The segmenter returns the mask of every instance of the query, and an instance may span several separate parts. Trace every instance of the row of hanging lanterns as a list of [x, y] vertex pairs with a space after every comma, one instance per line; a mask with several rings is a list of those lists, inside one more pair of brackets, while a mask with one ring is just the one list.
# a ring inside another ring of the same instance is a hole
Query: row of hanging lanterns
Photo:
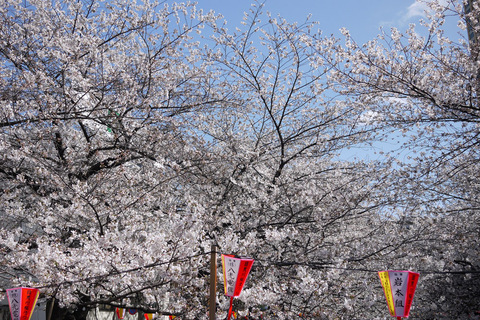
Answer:
[[[390, 314], [399, 320], [403, 317], [408, 317], [419, 277], [419, 273], [408, 271], [395, 271], [389, 270], [378, 272], [387, 302], [387, 304]], [[241, 294], [243, 287], [252, 268], [255, 259], [237, 257], [232, 255], [221, 254], [225, 295], [230, 298], [229, 310], [227, 320], [231, 320], [233, 299]], [[34, 288], [21, 288], [6, 289], [12, 320], [30, 320], [39, 295], [39, 290]], [[117, 319], [123, 319], [127, 309], [130, 314], [136, 314], [136, 309], [128, 309], [116, 308]], [[152, 320], [155, 314], [146, 313], [145, 316], [146, 320]], [[176, 316], [170, 316], [173, 320]]]

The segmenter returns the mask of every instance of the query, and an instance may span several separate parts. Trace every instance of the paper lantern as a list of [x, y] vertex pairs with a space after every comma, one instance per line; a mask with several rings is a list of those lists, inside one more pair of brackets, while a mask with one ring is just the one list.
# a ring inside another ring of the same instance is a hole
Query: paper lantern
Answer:
[[145, 313], [144, 315], [146, 320], [151, 320], [155, 318], [153, 313]]
[[254, 260], [250, 258], [244, 258], [236, 257], [232, 255], [227, 255], [221, 254], [224, 279], [224, 283], [225, 295], [230, 297], [230, 305], [227, 320], [230, 320], [232, 314], [232, 310], [233, 298], [239, 296], [242, 290], [253, 264]]
[[224, 281], [225, 295], [232, 297], [238, 297], [242, 290], [249, 273], [252, 267], [254, 260], [249, 258], [239, 258], [232, 255], [226, 255], [222, 254], [222, 265], [223, 269]]
[[124, 319], [125, 314], [126, 312], [124, 311], [127, 311], [123, 308], [118, 308], [117, 306], [116, 310], [116, 314], [119, 320], [120, 319]]
[[397, 317], [397, 319], [401, 319], [403, 317], [408, 317], [412, 303], [416, 287], [419, 277], [419, 273], [408, 271], [382, 271], [378, 272], [386, 298], [388, 307], [391, 315]]
[[32, 314], [36, 304], [39, 294], [39, 290], [34, 288], [17, 288], [7, 289], [6, 291], [11, 314], [11, 320], [30, 320]]

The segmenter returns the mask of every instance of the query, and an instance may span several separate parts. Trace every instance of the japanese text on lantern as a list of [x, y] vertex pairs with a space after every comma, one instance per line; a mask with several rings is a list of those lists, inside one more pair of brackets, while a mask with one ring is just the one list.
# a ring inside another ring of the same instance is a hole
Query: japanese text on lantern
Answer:
[[16, 289], [11, 289], [7, 290], [7, 295], [10, 306], [11, 316], [12, 316], [12, 320], [19, 320], [20, 318], [21, 288], [14, 288]]
[[384, 272], [379, 272], [379, 276], [383, 287], [387, 302], [388, 307], [391, 315], [395, 315], [394, 311], [394, 307], [393, 298], [391, 294], [389, 294], [391, 291], [390, 283], [390, 279], [388, 273], [388, 271], [382, 271]]
[[224, 277], [225, 295], [232, 297], [239, 296], [246, 281], [249, 273], [252, 267], [254, 260], [249, 258], [238, 258], [234, 256], [230, 255], [222, 255], [222, 262]]
[[10, 308], [11, 316], [12, 320], [29, 320], [33, 312], [39, 293], [39, 289], [29, 288], [13, 288], [11, 289], [7, 289], [7, 296]]
[[382, 271], [378, 273], [383, 287], [389, 311], [392, 316], [401, 317], [408, 317], [419, 275], [418, 273], [407, 271]]
[[408, 272], [390, 272], [389, 275], [392, 289], [391, 290], [394, 302], [394, 306], [395, 316], [403, 316], [405, 313], [405, 298], [407, 289], [408, 279]]

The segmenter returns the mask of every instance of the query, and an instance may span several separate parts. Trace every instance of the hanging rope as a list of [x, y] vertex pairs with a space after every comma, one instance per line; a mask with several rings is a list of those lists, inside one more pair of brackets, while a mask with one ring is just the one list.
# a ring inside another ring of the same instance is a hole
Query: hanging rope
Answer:
[[[305, 262], [290, 262], [292, 261], [279, 262], [271, 261], [267, 260], [255, 259], [255, 261], [261, 262], [265, 265], [271, 265], [280, 267], [295, 266], [302, 266], [311, 267], [319, 269], [325, 269], [340, 270], [356, 272], [362, 272], [377, 273], [382, 270], [375, 270], [364, 268], [358, 268], [340, 267], [333, 265], [329, 263]], [[480, 274], [480, 270], [474, 270], [452, 271], [446, 271], [428, 270], [424, 270], [420, 269], [414, 271], [424, 274]]]

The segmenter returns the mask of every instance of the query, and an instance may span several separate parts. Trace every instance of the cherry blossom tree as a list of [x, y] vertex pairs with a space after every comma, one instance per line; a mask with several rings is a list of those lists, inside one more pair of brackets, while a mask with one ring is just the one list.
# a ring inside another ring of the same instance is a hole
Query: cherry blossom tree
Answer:
[[[262, 13], [262, 5], [254, 8], [244, 18], [244, 28], [234, 32], [218, 27], [212, 38], [213, 44], [206, 53], [206, 60], [213, 59], [217, 76], [210, 85], [225, 93], [220, 102], [222, 107], [202, 110], [192, 122], [192, 134], [207, 142], [213, 156], [211, 165], [203, 167], [197, 175], [200, 181], [191, 187], [201, 189], [194, 193], [203, 196], [205, 205], [206, 236], [217, 242], [221, 251], [254, 257], [256, 261], [246, 288], [237, 307], [243, 312], [261, 313], [261, 306], [270, 306], [270, 317], [290, 319], [301, 314], [308, 318], [335, 316], [348, 318], [365, 311], [369, 316], [381, 314], [380, 308], [370, 308], [384, 303], [376, 298], [381, 291], [375, 270], [405, 254], [402, 245], [414, 242], [422, 235], [417, 227], [400, 234], [402, 226], [391, 221], [392, 214], [383, 211], [395, 198], [387, 194], [390, 163], [351, 163], [339, 160], [340, 153], [350, 147], [369, 142], [384, 124], [378, 123], [369, 124], [362, 117], [364, 110], [341, 100], [333, 90], [336, 83], [329, 81], [328, 74], [335, 68], [328, 62], [336, 60], [338, 40], [323, 37], [314, 23], [294, 24]], [[228, 301], [220, 299], [220, 305], [226, 309]]]
[[[10, 275], [12, 283], [35, 286], [78, 319], [97, 304], [134, 308], [147, 312], [178, 315], [181, 319], [205, 319], [207, 314], [208, 260], [212, 242], [224, 253], [250, 256], [256, 260], [243, 293], [234, 306], [241, 314], [278, 319], [385, 318], [388, 312], [376, 270], [407, 269], [423, 272], [411, 316], [418, 318], [465, 317], [479, 304], [465, 296], [477, 294], [478, 241], [476, 123], [478, 68], [474, 47], [447, 39], [442, 30], [446, 12], [475, 27], [476, 7], [467, 17], [455, 1], [445, 8], [432, 1], [432, 11], [425, 23], [428, 35], [423, 37], [412, 27], [404, 34], [395, 29], [364, 45], [357, 45], [345, 30], [345, 42], [321, 34], [314, 22], [294, 23], [266, 14], [264, 6], [256, 3], [235, 32], [219, 22], [213, 13], [205, 14], [193, 5], [122, 1], [34, 1], [6, 1], [0, 12], [1, 89], [0, 142], [1, 216], [7, 223], [0, 227], [1, 272]], [[394, 153], [374, 161], [366, 159], [344, 160], [344, 155], [392, 136], [401, 131], [410, 157], [407, 162]], [[220, 289], [217, 295], [218, 317], [226, 316], [227, 301]]]
[[[345, 47], [339, 48], [338, 55], [343, 60], [335, 61], [336, 71], [331, 74], [338, 83], [338, 91], [362, 106], [372, 121], [382, 122], [386, 127], [381, 133], [387, 138], [400, 140], [399, 147], [390, 156], [396, 159], [396, 192], [400, 195], [395, 206], [401, 211], [404, 219], [425, 226], [425, 250], [416, 251], [424, 261], [423, 269], [436, 270], [427, 276], [422, 297], [429, 297], [425, 302], [436, 314], [435, 318], [458, 318], [467, 317], [480, 307], [475, 297], [478, 293], [478, 222], [479, 216], [477, 195], [478, 167], [479, 75], [478, 48], [479, 20], [479, 1], [427, 1], [428, 10], [424, 21], [418, 26], [411, 25], [404, 33], [394, 27], [389, 34], [386, 30], [374, 40], [363, 45], [357, 44], [344, 29]], [[447, 36], [445, 24], [456, 22], [459, 28], [457, 36]]]
[[[97, 3], [45, 2], [10, 3], [3, 12], [2, 56], [2, 147], [3, 215], [21, 228], [9, 226], [2, 229], [3, 265], [23, 270], [17, 283], [38, 285], [47, 296], [56, 298], [63, 307], [80, 310], [100, 303], [197, 318], [205, 315], [206, 259], [212, 240], [225, 252], [253, 255], [258, 263], [242, 301], [253, 308], [267, 304], [280, 319], [300, 313], [312, 315], [334, 311], [345, 300], [341, 293], [311, 305], [312, 298], [344, 286], [335, 267], [363, 261], [379, 248], [360, 244], [376, 230], [382, 234], [373, 173], [383, 174], [379, 165], [341, 163], [337, 157], [342, 149], [367, 139], [374, 126], [358, 125], [359, 110], [334, 101], [326, 76], [331, 68], [314, 52], [320, 49], [327, 53], [336, 41], [321, 38], [310, 21], [298, 26], [263, 14], [260, 7], [247, 16], [245, 31], [234, 35], [192, 6], [176, 4], [173, 8], [126, 2]], [[209, 49], [201, 51], [190, 31], [199, 31], [207, 23], [210, 29]], [[344, 238], [338, 247], [338, 234]], [[349, 313], [347, 306], [339, 314]], [[260, 17], [268, 21], [262, 26]]]
[[196, 54], [198, 48], [190, 35], [216, 20], [212, 14], [204, 14], [190, 4], [137, 4], [126, 1], [24, 1], [5, 1], [1, 7], [1, 144], [2, 216], [10, 223], [2, 228], [2, 268], [13, 267], [24, 279], [15, 280], [17, 284], [39, 286], [47, 297], [52, 297], [71, 310], [91, 307], [98, 303], [137, 307], [160, 312], [176, 313], [175, 308], [164, 303], [166, 294], [179, 297], [179, 306], [184, 306], [188, 291], [195, 292], [197, 285], [204, 286], [195, 271], [202, 258], [198, 248], [201, 221], [196, 217], [194, 200], [182, 190], [183, 169], [205, 159], [195, 141], [186, 136], [179, 121], [179, 115], [209, 106], [209, 89], [201, 84], [208, 74]]

